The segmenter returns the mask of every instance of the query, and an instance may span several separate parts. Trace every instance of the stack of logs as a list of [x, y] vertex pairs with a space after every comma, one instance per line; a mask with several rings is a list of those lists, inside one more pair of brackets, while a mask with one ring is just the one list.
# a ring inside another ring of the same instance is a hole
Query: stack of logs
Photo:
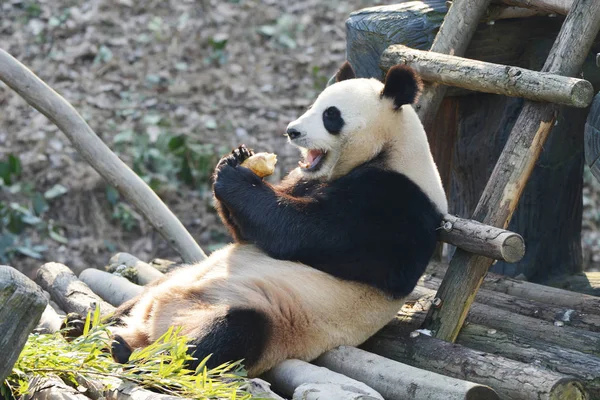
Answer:
[[[341, 347], [326, 353], [312, 363], [295, 360], [286, 361], [259, 379], [251, 380], [246, 390], [262, 398], [351, 399], [600, 399], [600, 298], [575, 293], [490, 274], [485, 279], [456, 344], [435, 339], [425, 330], [419, 329], [430, 307], [439, 306], [435, 293], [445, 272], [445, 265], [433, 262], [395, 319], [360, 348]], [[84, 314], [99, 304], [102, 315], [110, 314], [115, 307], [141, 292], [143, 287], [179, 265], [164, 261], [147, 264], [126, 253], [119, 253], [112, 258], [106, 271], [87, 269], [78, 277], [65, 265], [49, 262], [40, 268], [35, 283], [10, 267], [0, 267], [0, 327], [5, 334], [0, 339], [0, 358], [10, 361], [0, 368], [0, 378], [7, 376], [30, 331], [57, 332], [66, 313], [73, 312]], [[116, 390], [106, 391], [99, 385], [85, 395], [77, 392], [60, 380], [38, 380], [33, 385], [35, 390], [55, 393], [48, 398], [63, 398], [71, 395], [80, 399], [106, 397], [120, 400], [134, 398], [166, 400], [163, 396], [125, 382]]]

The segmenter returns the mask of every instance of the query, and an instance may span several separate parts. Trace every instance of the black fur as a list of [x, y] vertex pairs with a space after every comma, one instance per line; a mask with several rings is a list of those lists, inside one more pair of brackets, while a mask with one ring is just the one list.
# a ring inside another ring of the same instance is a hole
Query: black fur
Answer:
[[331, 134], [340, 134], [341, 130], [345, 123], [341, 115], [340, 110], [336, 107], [328, 107], [323, 113], [323, 124], [327, 131]]
[[339, 82], [345, 80], [357, 78], [356, 77], [355, 73], [352, 67], [348, 61], [345, 61], [343, 65], [341, 67], [336, 74], [336, 82]]
[[232, 224], [225, 220], [234, 236], [255, 244], [270, 256], [277, 259], [299, 261], [340, 278], [367, 283], [388, 292], [396, 298], [410, 294], [426, 267], [437, 243], [436, 230], [443, 216], [418, 186], [402, 174], [381, 169], [379, 165], [385, 165], [384, 154], [376, 159], [356, 168], [347, 175], [331, 182], [305, 181], [293, 182], [287, 185], [271, 186], [246, 168], [236, 168], [224, 163], [217, 169], [213, 188], [220, 209], [226, 209]]
[[191, 351], [191, 355], [197, 359], [188, 364], [188, 368], [195, 369], [204, 358], [212, 354], [206, 365], [209, 369], [214, 368], [224, 363], [242, 359], [245, 368], [251, 368], [261, 355], [270, 336], [270, 321], [263, 313], [252, 309], [230, 309], [225, 316], [214, 321], [209, 332], [201, 338], [191, 341], [190, 344], [195, 346]]
[[111, 349], [110, 347], [112, 357], [115, 362], [123, 364], [128, 363], [130, 357], [133, 352], [131, 348], [123, 338], [119, 335], [115, 335], [111, 342]]
[[422, 81], [416, 72], [411, 68], [405, 65], [396, 65], [389, 69], [386, 76], [384, 88], [381, 94], [382, 96], [393, 100], [395, 109], [399, 109], [402, 105], [415, 103], [422, 88]]

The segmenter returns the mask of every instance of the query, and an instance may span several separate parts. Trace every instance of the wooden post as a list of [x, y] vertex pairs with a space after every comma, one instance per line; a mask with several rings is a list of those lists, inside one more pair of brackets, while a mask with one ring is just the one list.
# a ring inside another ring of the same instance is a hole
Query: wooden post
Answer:
[[479, 92], [491, 93], [509, 96], [526, 98], [531, 100], [548, 102], [584, 108], [591, 103], [594, 91], [591, 83], [586, 80], [535, 71], [523, 68], [479, 61], [466, 58], [417, 50], [401, 45], [392, 45], [382, 54], [381, 63], [382, 68], [388, 69], [397, 64], [405, 64], [414, 68], [425, 81], [458, 87]]
[[89, 311], [93, 312], [96, 306], [99, 305], [101, 315], [104, 317], [114, 312], [115, 308], [93, 292], [86, 284], [79, 280], [71, 270], [66, 266], [62, 264], [52, 262], [42, 265], [37, 273], [36, 282], [43, 288], [51, 294], [53, 300], [67, 313], [76, 313], [85, 317]]
[[404, 340], [398, 340], [398, 333], [386, 327], [375, 336], [371, 338], [361, 347], [366, 350], [410, 365], [419, 368], [457, 378], [480, 383], [492, 387], [503, 399], [536, 400], [585, 400], [589, 398], [586, 391], [579, 380], [574, 378], [538, 367], [534, 365], [521, 363], [510, 359], [487, 353], [483, 353], [466, 347], [439, 340], [417, 332]]
[[357, 380], [364, 382], [383, 395], [386, 400], [402, 400], [406, 399], [419, 400], [439, 399], [450, 400], [489, 400], [500, 399], [495, 391], [487, 386], [453, 378], [421, 369], [415, 368], [363, 350], [347, 346], [341, 346], [322, 355], [314, 361], [314, 363]]
[[[561, 347], [536, 338], [522, 336], [513, 332], [508, 332], [473, 323], [470, 315], [457, 340], [458, 347], [442, 341], [449, 348], [455, 348], [458, 356], [463, 350], [469, 352], [474, 350], [485, 353], [478, 353], [486, 363], [494, 364], [494, 359], [486, 359], [488, 353], [516, 363], [512, 366], [518, 371], [515, 376], [522, 372], [524, 379], [529, 379], [527, 370], [531, 367], [554, 372], [566, 376], [571, 376], [579, 380], [590, 394], [598, 395], [600, 390], [600, 382], [597, 378], [600, 370], [600, 358], [579, 351]], [[399, 312], [397, 317], [367, 341], [362, 347], [370, 351], [413, 365], [430, 370], [428, 366], [436, 362], [435, 353], [427, 353], [428, 348], [419, 349], [417, 353], [428, 355], [422, 360], [415, 354], [415, 361], [405, 360], [404, 352], [408, 348], [406, 343], [411, 341], [420, 332], [415, 330], [423, 321], [431, 304], [431, 297], [427, 295], [417, 301], [405, 304]], [[510, 391], [518, 392], [518, 387], [513, 386], [510, 378], [493, 387], [500, 393], [506, 395]], [[476, 375], [488, 367], [475, 363], [475, 369], [470, 369], [470, 359], [464, 365], [466, 374], [472, 373]], [[444, 369], [438, 372], [454, 376], [451, 371], [458, 371], [454, 364], [448, 370]], [[526, 388], [521, 397], [506, 397], [512, 399], [532, 396]], [[525, 388], [536, 383], [520, 381]], [[423, 341], [422, 346], [429, 346], [429, 341]], [[470, 355], [464, 354], [465, 360]], [[543, 375], [539, 372], [533, 375]]]
[[513, 232], [482, 224], [476, 221], [459, 218], [452, 215], [448, 214], [444, 216], [441, 227], [438, 231], [439, 240], [456, 246], [472, 253], [485, 256], [493, 259], [502, 260], [509, 262], [517, 262], [522, 258], [525, 252], [525, 244], [523, 238], [519, 235]]
[[[478, 24], [484, 16], [488, 6], [491, 0], [454, 0], [437, 34], [429, 51], [433, 52], [458, 56], [463, 56], [476, 29]], [[435, 119], [437, 112], [446, 93], [447, 89], [445, 85], [434, 83], [430, 83], [425, 85], [424, 89], [415, 108], [424, 126], [427, 132]]]
[[[521, 194], [555, 120], [558, 106], [553, 104], [527, 102], [520, 114], [479, 202], [472, 219], [478, 220], [486, 224], [506, 228], [516, 207]], [[437, 338], [453, 342], [457, 336], [484, 276], [491, 264], [491, 260], [480, 256], [474, 256], [459, 249], [455, 254], [437, 296], [441, 299], [441, 307], [433, 309], [425, 325], [434, 331]], [[573, 77], [580, 69], [600, 28], [600, 2], [593, 0], [576, 0], [563, 25], [542, 71]]]
[[12, 368], [25, 344], [30, 333], [36, 326], [47, 304], [47, 300], [42, 291], [34, 282], [12, 267], [0, 265], [0, 383], [11, 373]]

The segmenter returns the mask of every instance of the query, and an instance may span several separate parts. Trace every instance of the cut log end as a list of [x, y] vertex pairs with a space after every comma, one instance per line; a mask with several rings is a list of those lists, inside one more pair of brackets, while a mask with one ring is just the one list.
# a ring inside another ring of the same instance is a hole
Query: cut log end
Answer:
[[595, 92], [593, 86], [589, 81], [585, 80], [578, 80], [573, 86], [571, 92], [571, 98], [573, 106], [577, 107], [582, 108], [588, 107], [591, 103]]
[[507, 236], [503, 242], [501, 248], [502, 258], [507, 262], [511, 263], [515, 263], [521, 260], [525, 253], [525, 246], [524, 239], [518, 234], [514, 233]]
[[580, 381], [574, 380], [569, 378], [565, 378], [557, 382], [552, 389], [550, 393], [549, 400], [586, 400], [589, 398], [587, 392], [583, 386]]
[[501, 398], [493, 390], [486, 386], [476, 386], [469, 389], [466, 393], [465, 400], [495, 400]]

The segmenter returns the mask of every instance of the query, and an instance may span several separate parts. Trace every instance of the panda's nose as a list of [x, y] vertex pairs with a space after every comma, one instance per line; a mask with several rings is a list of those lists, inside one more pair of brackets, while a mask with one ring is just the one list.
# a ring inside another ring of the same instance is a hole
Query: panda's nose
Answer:
[[301, 136], [301, 132], [294, 128], [288, 128], [286, 132], [287, 136], [292, 140], [297, 138]]

